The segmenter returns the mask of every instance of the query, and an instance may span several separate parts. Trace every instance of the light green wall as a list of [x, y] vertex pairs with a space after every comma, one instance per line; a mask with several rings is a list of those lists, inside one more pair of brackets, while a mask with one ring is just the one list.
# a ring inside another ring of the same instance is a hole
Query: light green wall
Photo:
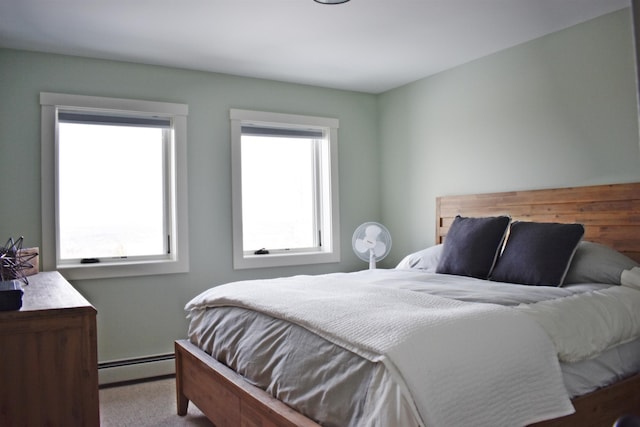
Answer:
[[[189, 103], [188, 160], [191, 270], [188, 274], [103, 280], [78, 281], [73, 284], [98, 308], [99, 360], [105, 361], [171, 352], [173, 340], [185, 336], [184, 303], [207, 287], [232, 280], [352, 270], [366, 266], [351, 251], [351, 232], [365, 220], [383, 220], [395, 238], [392, 253], [383, 265], [394, 265], [405, 253], [433, 244], [435, 227], [434, 204], [437, 195], [635, 181], [640, 181], [640, 160], [630, 19], [628, 9], [470, 63], [377, 96], [254, 79], [144, 65], [0, 49], [0, 238], [24, 235], [28, 246], [40, 246], [40, 128], [38, 94], [42, 91]], [[229, 107], [340, 118], [339, 143], [340, 203], [343, 262], [339, 264], [235, 272], [231, 266], [231, 223]]]
[[588, 22], [500, 52], [388, 92], [379, 97], [379, 119], [381, 146], [383, 220], [393, 233], [394, 250], [385, 265], [393, 265], [406, 253], [432, 245], [435, 238], [435, 198], [442, 195], [461, 194], [638, 181], [640, 177], [640, 151], [638, 139], [635, 74], [630, 11], [625, 9]]
[[[376, 177], [363, 172], [358, 165], [377, 163], [379, 156], [376, 131], [376, 99], [374, 95], [162, 67], [0, 49], [0, 232], [0, 238], [24, 235], [27, 246], [41, 246], [40, 166], [40, 116], [39, 93], [43, 91], [185, 103], [189, 105], [188, 132], [188, 149], [190, 274], [73, 282], [77, 287], [98, 309], [99, 360], [105, 361], [172, 352], [174, 339], [185, 337], [186, 331], [183, 308], [188, 300], [212, 285], [249, 278], [322, 273], [360, 268], [366, 264], [356, 258], [351, 249], [351, 233], [361, 222], [380, 219], [380, 197]], [[340, 206], [342, 238], [342, 262], [337, 264], [238, 271], [232, 269], [232, 233], [229, 108], [237, 108], [340, 118], [339, 151]]]

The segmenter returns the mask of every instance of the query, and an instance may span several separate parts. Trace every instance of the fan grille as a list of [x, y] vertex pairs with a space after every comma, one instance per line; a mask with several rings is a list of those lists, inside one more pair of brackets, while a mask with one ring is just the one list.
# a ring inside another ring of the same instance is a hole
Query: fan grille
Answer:
[[363, 261], [371, 261], [373, 253], [373, 260], [379, 261], [385, 258], [390, 251], [392, 243], [391, 234], [385, 226], [376, 222], [365, 222], [356, 228], [352, 238], [352, 247], [356, 255]]

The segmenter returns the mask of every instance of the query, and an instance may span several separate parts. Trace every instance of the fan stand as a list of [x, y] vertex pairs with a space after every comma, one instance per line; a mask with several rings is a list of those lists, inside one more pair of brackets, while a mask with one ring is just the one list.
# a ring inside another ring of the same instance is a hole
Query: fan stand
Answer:
[[369, 249], [369, 269], [374, 270], [372, 269], [376, 269], [376, 258], [375, 253], [373, 249]]

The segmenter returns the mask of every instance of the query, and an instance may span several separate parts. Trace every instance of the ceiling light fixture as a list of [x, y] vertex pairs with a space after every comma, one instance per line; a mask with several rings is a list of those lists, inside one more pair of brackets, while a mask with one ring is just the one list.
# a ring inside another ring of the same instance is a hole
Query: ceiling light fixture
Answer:
[[350, 0], [313, 0], [316, 1], [317, 3], [326, 4], [340, 4], [348, 2]]

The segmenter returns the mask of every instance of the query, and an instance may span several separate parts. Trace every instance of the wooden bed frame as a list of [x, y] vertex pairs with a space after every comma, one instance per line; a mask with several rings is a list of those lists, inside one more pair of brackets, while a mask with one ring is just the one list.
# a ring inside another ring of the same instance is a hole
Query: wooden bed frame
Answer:
[[[449, 227], [456, 215], [471, 216], [488, 216], [508, 214], [515, 220], [550, 222], [578, 222], [585, 225], [585, 239], [605, 244], [640, 262], [640, 183], [632, 183], [556, 189], [520, 191], [475, 195], [438, 197], [437, 206], [436, 243], [444, 242]], [[234, 426], [251, 427], [310, 427], [319, 425], [262, 390], [248, 383], [239, 375], [186, 340], [180, 340], [175, 342], [177, 409], [179, 415], [185, 415], [190, 400], [218, 427]], [[534, 424], [535, 427], [611, 427], [616, 418], [624, 414], [640, 415], [640, 373], [620, 382], [574, 399], [575, 414]]]

